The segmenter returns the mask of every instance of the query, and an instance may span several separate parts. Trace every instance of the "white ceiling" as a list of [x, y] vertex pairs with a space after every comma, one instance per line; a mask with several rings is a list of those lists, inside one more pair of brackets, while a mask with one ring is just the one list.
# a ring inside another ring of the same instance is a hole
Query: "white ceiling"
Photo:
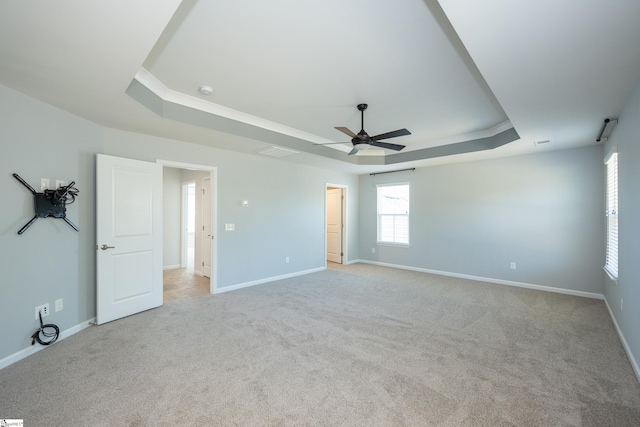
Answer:
[[[465, 0], [375, 0], [271, 1], [139, 0], [135, 1], [63, 0], [52, 2], [27, 0], [0, 3], [0, 83], [101, 125], [259, 155], [256, 151], [276, 145], [301, 152], [283, 160], [359, 173], [511, 155], [595, 144], [604, 118], [617, 117], [640, 75], [640, 2], [628, 0], [587, 0], [561, 3], [556, 0], [484, 0], [478, 3]], [[312, 143], [348, 141], [348, 137], [333, 128], [337, 125], [360, 131], [359, 103], [370, 104], [365, 114], [365, 130], [372, 135], [407, 127], [412, 134], [387, 141], [406, 145], [401, 157], [392, 151], [372, 148], [354, 156], [346, 156], [352, 144], [319, 146]], [[491, 150], [429, 158], [454, 151], [449, 144], [472, 147], [513, 127], [521, 139]], [[198, 87], [209, 84], [215, 91], [210, 97], [199, 94]], [[549, 144], [537, 146], [533, 142], [551, 140]]]

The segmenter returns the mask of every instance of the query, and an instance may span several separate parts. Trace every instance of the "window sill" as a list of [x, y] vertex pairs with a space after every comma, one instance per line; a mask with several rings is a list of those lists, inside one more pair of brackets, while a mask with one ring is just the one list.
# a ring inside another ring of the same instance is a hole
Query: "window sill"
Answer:
[[375, 243], [379, 246], [401, 247], [405, 247], [408, 248], [410, 245], [407, 243], [403, 243], [385, 242], [381, 242], [379, 241]]
[[602, 268], [606, 272], [607, 276], [611, 279], [609, 280], [613, 281], [617, 286], [618, 282], [618, 277], [613, 275], [606, 266]]

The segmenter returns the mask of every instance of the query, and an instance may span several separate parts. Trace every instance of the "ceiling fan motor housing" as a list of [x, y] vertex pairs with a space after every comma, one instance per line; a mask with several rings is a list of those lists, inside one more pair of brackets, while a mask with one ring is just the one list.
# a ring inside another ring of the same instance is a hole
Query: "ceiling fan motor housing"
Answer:
[[[353, 154], [362, 149], [364, 145], [370, 145], [376, 147], [384, 148], [396, 151], [402, 150], [406, 146], [380, 141], [382, 140], [412, 134], [406, 129], [398, 129], [398, 130], [381, 134], [371, 137], [367, 133], [364, 129], [364, 111], [368, 108], [367, 104], [362, 103], [357, 105], [357, 109], [361, 112], [361, 130], [356, 134], [349, 129], [344, 127], [336, 127], [337, 130], [351, 137], [351, 142], [355, 148], [348, 155]], [[340, 144], [338, 141], [337, 143], [332, 143], [318, 144], [316, 145]]]

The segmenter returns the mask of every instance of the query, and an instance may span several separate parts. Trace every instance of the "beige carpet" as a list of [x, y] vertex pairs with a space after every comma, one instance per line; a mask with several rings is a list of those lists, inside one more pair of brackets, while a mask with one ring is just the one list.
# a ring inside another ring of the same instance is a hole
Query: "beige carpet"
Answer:
[[636, 426], [640, 425], [640, 388], [602, 301], [366, 265], [351, 265], [213, 296], [173, 300], [163, 307], [100, 326], [94, 326], [0, 371], [0, 418], [23, 418], [26, 426], [200, 425], [278, 426], [283, 425], [338, 426]]

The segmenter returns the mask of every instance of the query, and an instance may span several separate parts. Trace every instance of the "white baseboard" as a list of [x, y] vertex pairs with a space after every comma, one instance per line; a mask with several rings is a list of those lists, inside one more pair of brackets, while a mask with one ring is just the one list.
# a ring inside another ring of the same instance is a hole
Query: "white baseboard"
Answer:
[[266, 283], [289, 278], [308, 274], [326, 270], [326, 266], [317, 268], [281, 275], [257, 280], [249, 282], [242, 283], [234, 285], [222, 287], [214, 289], [213, 293], [216, 294], [232, 291], [244, 288]]
[[[26, 348], [10, 355], [0, 360], [0, 369], [2, 369], [48, 347], [37, 343], [34, 345]], [[53, 345], [62, 340], [86, 328], [95, 323], [95, 318], [86, 321], [65, 330], [60, 333], [57, 340]]]
[[610, 315], [612, 319], [616, 330], [622, 343], [629, 360], [636, 376], [637, 379], [640, 383], [640, 368], [620, 328], [617, 322], [613, 312], [606, 298], [604, 298], [605, 303]]
[[518, 287], [544, 291], [571, 295], [596, 299], [604, 299], [604, 295], [602, 294], [579, 291], [568, 289], [531, 284], [520, 282], [476, 276], [448, 272], [415, 267], [365, 260], [358, 260], [357, 262], [407, 270], [416, 271], [433, 274], [472, 280]]
[[180, 265], [170, 265], [168, 266], [163, 266], [163, 270], [178, 269], [183, 267]]

